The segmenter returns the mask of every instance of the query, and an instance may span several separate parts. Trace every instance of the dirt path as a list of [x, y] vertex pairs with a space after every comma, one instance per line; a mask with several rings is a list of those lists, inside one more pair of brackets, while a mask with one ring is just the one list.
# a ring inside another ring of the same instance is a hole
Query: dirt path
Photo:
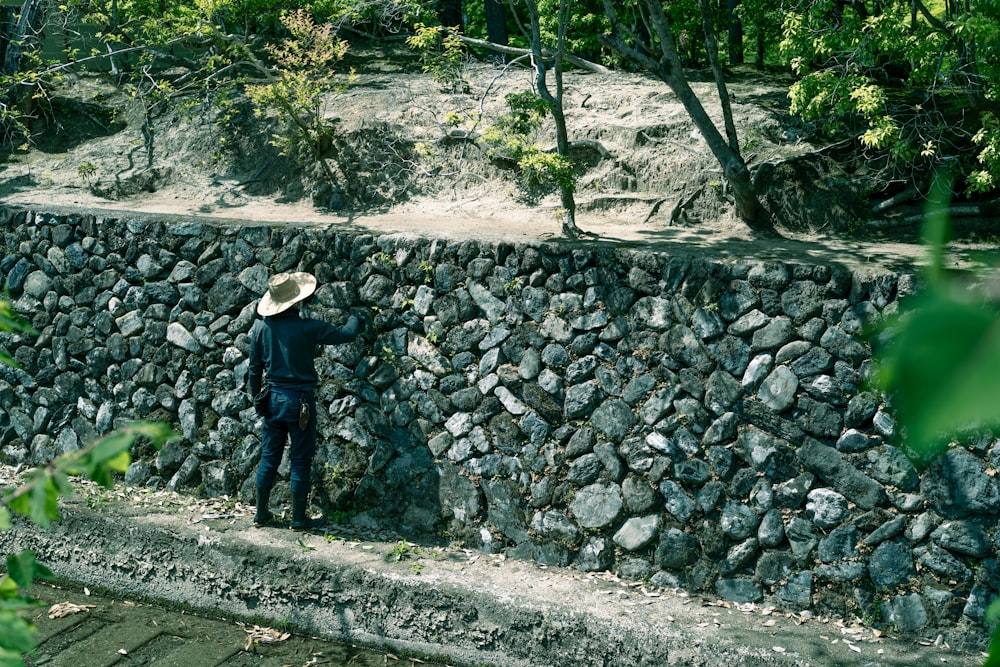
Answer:
[[132, 599], [151, 598], [236, 618], [281, 621], [308, 634], [392, 652], [439, 657], [450, 664], [516, 667], [599, 665], [629, 667], [666, 664], [740, 667], [744, 665], [911, 667], [922, 663], [975, 667], [983, 661], [979, 651], [958, 652], [936, 637], [894, 638], [851, 619], [820, 618], [757, 605], [740, 605], [622, 582], [609, 573], [587, 573], [508, 560], [499, 555], [413, 544], [388, 535], [366, 535], [335, 527], [325, 534], [300, 534], [282, 528], [254, 529], [250, 521], [252, 509], [233, 502], [200, 501], [170, 493], [120, 489], [68, 502], [61, 521], [45, 532], [20, 521], [12, 532], [0, 533], [0, 553], [31, 547], [58, 575]]

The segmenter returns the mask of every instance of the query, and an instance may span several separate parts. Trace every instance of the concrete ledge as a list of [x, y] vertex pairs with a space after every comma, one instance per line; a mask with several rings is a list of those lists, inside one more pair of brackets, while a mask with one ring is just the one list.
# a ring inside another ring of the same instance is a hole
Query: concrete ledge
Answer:
[[940, 647], [879, 637], [870, 629], [800, 618], [758, 608], [706, 603], [683, 594], [648, 592], [601, 577], [461, 550], [407, 549], [397, 561], [393, 542], [356, 542], [276, 528], [254, 529], [245, 507], [223, 514], [193, 505], [165, 503], [161, 507], [102, 501], [95, 510], [79, 499], [65, 504], [62, 520], [45, 530], [18, 519], [12, 531], [0, 533], [0, 554], [30, 548], [59, 576], [128, 596], [141, 596], [247, 618], [286, 621], [320, 637], [381, 649], [441, 658], [454, 665], [492, 665], [516, 667], [596, 665], [630, 667], [645, 665], [850, 665], [982, 664], [978, 652], [963, 654]]

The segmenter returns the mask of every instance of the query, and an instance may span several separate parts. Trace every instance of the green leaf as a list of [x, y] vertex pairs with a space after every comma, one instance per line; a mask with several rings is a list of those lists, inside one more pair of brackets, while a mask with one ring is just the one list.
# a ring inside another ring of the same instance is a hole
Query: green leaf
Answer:
[[1000, 667], [1000, 625], [994, 629], [987, 653], [987, 657], [982, 667]]
[[145, 438], [151, 441], [154, 447], [158, 450], [167, 442], [179, 438], [180, 434], [173, 430], [169, 424], [162, 422], [139, 422], [128, 425], [128, 429]]
[[123, 452], [127, 452], [135, 440], [137, 436], [127, 431], [122, 430], [114, 432], [97, 442], [87, 456], [91, 463], [95, 465], [103, 464], [108, 461], [118, 456]]
[[9, 576], [4, 575], [0, 580], [0, 599], [7, 600], [17, 599], [19, 596], [19, 591], [16, 582]]
[[23, 550], [17, 554], [12, 554], [7, 556], [7, 572], [9, 577], [19, 586], [23, 589], [27, 589], [31, 586], [35, 576], [35, 557], [33, 552], [29, 550]]
[[[14, 652], [1, 648], [0, 649], [0, 667], [24, 667], [24, 663], [19, 652]], [[0, 623], [0, 629], [5, 629], [5, 628], [1, 620]]]
[[879, 379], [882, 389], [893, 395], [893, 400], [912, 447], [922, 454], [932, 454], [946, 445], [948, 436], [964, 428], [980, 425], [987, 426], [1000, 420], [995, 408], [995, 380], [1000, 372], [1000, 312], [994, 307], [960, 301], [940, 291], [934, 291], [919, 300], [915, 308], [898, 322], [898, 327], [885, 351]]
[[0, 504], [0, 530], [9, 530], [11, 527], [11, 518], [10, 513], [6, 506]]
[[[35, 629], [33, 625], [13, 612], [0, 612], [0, 627], [3, 631], [0, 635], [0, 649], [22, 653], [27, 653], [35, 648]], [[6, 656], [7, 652], [1, 652], [0, 656]]]

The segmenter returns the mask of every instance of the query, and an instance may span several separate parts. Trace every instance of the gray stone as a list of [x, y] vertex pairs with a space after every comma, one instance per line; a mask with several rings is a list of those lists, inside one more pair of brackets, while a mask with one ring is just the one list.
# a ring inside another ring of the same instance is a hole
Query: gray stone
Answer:
[[672, 480], [665, 480], [660, 483], [659, 488], [660, 492], [664, 498], [664, 508], [682, 524], [686, 524], [695, 512], [696, 508], [694, 501], [690, 498], [680, 485]]
[[725, 324], [720, 316], [715, 312], [699, 308], [695, 310], [692, 319], [691, 328], [697, 336], [704, 340], [708, 340], [719, 336], [725, 331]]
[[737, 573], [744, 569], [754, 561], [758, 551], [758, 544], [755, 538], [748, 538], [730, 548], [723, 559], [719, 563], [719, 571], [721, 576], [729, 576]]
[[876, 547], [869, 559], [869, 573], [877, 588], [881, 590], [892, 589], [907, 582], [910, 578], [916, 576], [916, 571], [911, 552], [905, 543], [897, 540], [884, 542]]
[[574, 460], [570, 463], [567, 475], [567, 480], [579, 486], [586, 486], [596, 481], [603, 469], [603, 467], [597, 455], [593, 453], [588, 453]]
[[946, 550], [935, 544], [925, 547], [916, 547], [913, 552], [917, 562], [923, 567], [933, 572], [944, 580], [952, 580], [965, 583], [973, 577], [972, 571], [957, 558]]
[[531, 528], [539, 535], [547, 540], [551, 540], [566, 545], [576, 545], [580, 540], [582, 534], [578, 527], [565, 515], [558, 511], [536, 512], [531, 523]]
[[671, 528], [661, 533], [655, 559], [657, 565], [662, 569], [680, 570], [698, 561], [700, 552], [697, 540], [694, 536], [674, 528]]
[[598, 572], [608, 570], [611, 566], [614, 556], [614, 549], [610, 541], [602, 537], [589, 537], [580, 549], [572, 566], [584, 572]]
[[854, 467], [835, 449], [814, 441], [808, 441], [796, 452], [803, 467], [817, 475], [849, 500], [864, 509], [871, 509], [881, 504], [885, 499], [885, 489], [877, 482], [866, 476]]
[[860, 392], [850, 398], [844, 417], [845, 425], [850, 428], [857, 428], [865, 425], [872, 419], [878, 409], [879, 403], [877, 396], [871, 392]]
[[711, 354], [721, 367], [725, 371], [736, 377], [742, 377], [746, 371], [750, 360], [751, 351], [749, 346], [742, 339], [728, 335], [720, 339], [712, 341], [709, 346]]
[[782, 515], [780, 510], [775, 508], [766, 512], [762, 518], [757, 531], [757, 540], [761, 547], [766, 548], [771, 548], [776, 547], [784, 541], [785, 535], [784, 525]]
[[717, 595], [723, 599], [741, 603], [749, 603], [758, 601], [763, 598], [763, 591], [760, 584], [751, 579], [744, 578], [724, 579], [719, 578], [715, 584], [715, 591]]
[[774, 361], [772, 355], [768, 353], [763, 353], [754, 357], [749, 363], [744, 373], [741, 381], [741, 385], [745, 391], [750, 392], [756, 391], [764, 380], [771, 372], [774, 365]]
[[992, 553], [993, 549], [988, 536], [984, 530], [974, 523], [967, 521], [947, 521], [935, 529], [931, 534], [931, 539], [940, 546], [952, 552], [977, 558], [984, 558]]
[[789, 543], [793, 556], [800, 565], [808, 563], [812, 552], [818, 544], [818, 539], [811, 522], [801, 517], [793, 517], [785, 527], [785, 536]]
[[919, 477], [916, 469], [902, 450], [891, 446], [884, 446], [878, 449], [868, 451], [867, 458], [870, 463], [870, 473], [873, 478], [888, 486], [893, 486], [903, 491], [915, 490], [919, 482]]
[[656, 506], [657, 502], [656, 490], [644, 479], [634, 475], [629, 475], [622, 483], [622, 492], [624, 504], [627, 511], [634, 514], [642, 514], [651, 510]]
[[831, 563], [856, 557], [859, 553], [857, 547], [861, 535], [855, 526], [842, 526], [831, 531], [828, 536], [820, 540], [818, 547], [818, 555], [821, 562], [826, 563]]
[[596, 382], [591, 381], [571, 386], [566, 390], [566, 396], [563, 406], [564, 415], [567, 420], [571, 420], [590, 416], [598, 404], [601, 396], [599, 388]]
[[928, 616], [921, 597], [917, 592], [906, 595], [898, 595], [883, 603], [881, 607], [883, 618], [886, 623], [897, 627], [904, 632], [918, 632], [928, 624]]
[[655, 424], [668, 414], [672, 407], [675, 399], [680, 392], [680, 388], [674, 385], [670, 385], [656, 390], [641, 407], [639, 413], [642, 422], [650, 426]]
[[120, 333], [127, 338], [138, 334], [144, 329], [144, 322], [140, 310], [132, 310], [116, 318], [115, 321]]
[[867, 569], [864, 562], [858, 561], [848, 561], [835, 564], [826, 564], [815, 567], [814, 572], [817, 579], [823, 581], [828, 581], [842, 583], [856, 581], [864, 577], [867, 572]]
[[794, 339], [797, 333], [791, 320], [786, 317], [778, 317], [773, 319], [753, 333], [751, 347], [752, 351], [771, 350], [776, 350], [787, 343]]
[[781, 262], [764, 262], [753, 265], [748, 273], [747, 279], [754, 287], [777, 290], [784, 288], [791, 281], [791, 273], [788, 266]]
[[166, 335], [166, 341], [186, 351], [196, 354], [201, 352], [201, 346], [188, 330], [182, 325], [176, 322], [172, 322], [167, 326]]
[[782, 292], [781, 299], [783, 311], [797, 323], [801, 323], [822, 312], [823, 298], [820, 287], [811, 281], [798, 281], [793, 283]]
[[756, 577], [763, 584], [767, 586], [772, 586], [792, 575], [794, 563], [792, 556], [788, 552], [782, 551], [765, 551], [757, 561], [755, 572]]
[[587, 529], [607, 527], [618, 519], [623, 509], [623, 503], [620, 485], [614, 484], [606, 485], [598, 484], [593, 484], [577, 491], [570, 505], [570, 510], [572, 514], [583, 528]]
[[621, 547], [629, 551], [637, 551], [649, 545], [656, 537], [659, 531], [659, 515], [654, 514], [641, 517], [634, 517], [626, 521], [613, 537], [614, 542]]
[[824, 488], [817, 488], [809, 492], [807, 498], [806, 513], [816, 526], [826, 530], [837, 527], [847, 516], [849, 511], [847, 499], [840, 494], [832, 490]]
[[811, 597], [813, 581], [813, 572], [805, 571], [790, 576], [785, 584], [778, 587], [775, 591], [776, 597], [794, 608], [801, 609], [808, 608], [811, 604]]
[[771, 318], [767, 315], [759, 310], [755, 309], [741, 316], [727, 328], [727, 332], [736, 336], [746, 336], [761, 328], [770, 322]]
[[831, 355], [823, 347], [811, 347], [808, 351], [790, 363], [791, 370], [800, 378], [806, 378], [828, 372], [834, 365], [834, 361]]
[[663, 331], [671, 327], [673, 323], [672, 311], [669, 300], [660, 297], [646, 296], [639, 299], [633, 306], [632, 316], [653, 330]]
[[839, 451], [847, 453], [855, 453], [865, 451], [880, 444], [881, 439], [877, 437], [871, 437], [854, 429], [848, 429], [841, 434], [836, 443], [836, 447]]
[[863, 540], [866, 545], [871, 546], [875, 546], [902, 533], [906, 526], [906, 516], [899, 516], [886, 522], [865, 536]]
[[487, 515], [490, 522], [506, 537], [516, 543], [527, 542], [529, 535], [527, 522], [524, 512], [524, 508], [513, 485], [506, 480], [496, 479], [482, 482], [482, 489], [487, 499]]
[[30, 273], [26, 276], [22, 285], [22, 289], [25, 294], [39, 300], [43, 299], [53, 288], [56, 283], [43, 271], [37, 270]]
[[595, 429], [604, 435], [613, 442], [621, 442], [635, 424], [636, 418], [630, 406], [626, 403], [617, 399], [613, 399], [604, 402], [595, 409], [591, 420]]
[[731, 408], [741, 396], [741, 384], [727, 372], [719, 370], [712, 373], [707, 382], [704, 400], [705, 407], [716, 415], [721, 415]]
[[759, 400], [768, 408], [777, 414], [783, 412], [794, 404], [798, 387], [798, 379], [792, 371], [786, 366], [777, 366], [761, 383], [758, 393]]
[[996, 479], [986, 475], [983, 460], [963, 449], [952, 448], [934, 460], [922, 477], [920, 485], [920, 492], [937, 512], [948, 518], [962, 518], [973, 515], [994, 515], [1000, 503], [1000, 488]]
[[864, 346], [856, 339], [839, 327], [835, 326], [828, 328], [821, 338], [820, 344], [835, 357], [857, 367], [867, 354]]
[[169, 481], [166, 488], [171, 491], [175, 491], [192, 479], [200, 464], [199, 460], [193, 455], [188, 455]]
[[738, 502], [728, 501], [723, 507], [720, 523], [723, 532], [733, 540], [742, 540], [755, 533], [759, 524], [759, 518], [746, 506]]
[[724, 319], [731, 322], [755, 308], [760, 302], [757, 292], [747, 281], [735, 280], [730, 283], [728, 290], [722, 294], [718, 301], [720, 313]]

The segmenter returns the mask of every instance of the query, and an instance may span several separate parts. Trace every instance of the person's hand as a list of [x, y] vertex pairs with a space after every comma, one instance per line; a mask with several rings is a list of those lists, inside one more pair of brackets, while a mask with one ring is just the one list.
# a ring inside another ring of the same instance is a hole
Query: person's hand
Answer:
[[365, 331], [371, 326], [371, 311], [362, 307], [352, 307], [349, 312], [351, 316], [357, 318], [359, 322], [359, 334]]

